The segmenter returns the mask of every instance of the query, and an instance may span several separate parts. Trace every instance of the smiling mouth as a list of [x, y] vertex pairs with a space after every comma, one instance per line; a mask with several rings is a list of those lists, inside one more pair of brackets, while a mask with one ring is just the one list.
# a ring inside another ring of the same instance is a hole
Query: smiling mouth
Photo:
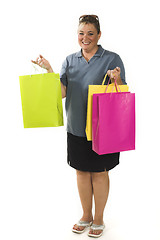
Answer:
[[91, 43], [89, 42], [90, 43], [85, 42], [81, 42], [85, 45], [89, 45]]

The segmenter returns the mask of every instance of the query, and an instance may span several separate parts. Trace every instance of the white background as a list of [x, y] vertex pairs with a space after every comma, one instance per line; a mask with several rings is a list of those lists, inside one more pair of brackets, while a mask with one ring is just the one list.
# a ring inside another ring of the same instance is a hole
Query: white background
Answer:
[[0, 61], [1, 72], [0, 83], [0, 137], [1, 141], [0, 148], [0, 240], [15, 240], [74, 239], [88, 239], [87, 234], [77, 235], [71, 232], [72, 225], [80, 219], [82, 212], [76, 184], [76, 177], [75, 170], [69, 167], [66, 162], [66, 134], [65, 127], [36, 129], [24, 129], [22, 115], [19, 81], [19, 75], [30, 74], [31, 68], [30, 60], [41, 54], [50, 62], [55, 72], [59, 72], [63, 61], [66, 56], [80, 49], [77, 42], [77, 28], [79, 16], [85, 14], [97, 14], [100, 19], [102, 35], [99, 43], [106, 49], [119, 53], [124, 63], [126, 71], [126, 79], [131, 91], [136, 93], [136, 151], [130, 151], [121, 154], [120, 165], [110, 172], [110, 193], [104, 216], [106, 227], [104, 234], [101, 239], [115, 240], [136, 239], [152, 239], [156, 240], [160, 239], [160, 203], [159, 185], [160, 181], [159, 166], [159, 136], [160, 132], [159, 124], [160, 120], [159, 107], [160, 98], [159, 69], [160, 44], [159, 25], [160, 20], [158, 0], [146, 1], [141, 0], [129, 1], [125, 0], [105, 1], [75, 1], [71, 0], [65, 1], [40, 1], [32, 0], [24, 1], [16, 0], [1, 2], [0, 15], [1, 28]]

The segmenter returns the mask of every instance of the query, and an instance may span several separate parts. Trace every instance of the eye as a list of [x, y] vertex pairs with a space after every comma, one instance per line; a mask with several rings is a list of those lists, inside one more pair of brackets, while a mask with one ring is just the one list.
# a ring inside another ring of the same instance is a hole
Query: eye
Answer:
[[94, 34], [93, 33], [89, 33], [89, 36], [93, 36]]
[[80, 35], [84, 35], [81, 31], [79, 34]]

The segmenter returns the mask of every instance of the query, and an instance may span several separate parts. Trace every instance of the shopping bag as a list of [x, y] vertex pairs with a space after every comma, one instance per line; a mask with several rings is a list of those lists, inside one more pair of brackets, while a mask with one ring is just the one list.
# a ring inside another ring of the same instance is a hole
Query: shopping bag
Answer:
[[45, 73], [41, 74], [38, 74], [21, 76], [19, 77], [21, 96], [22, 107], [23, 117], [24, 128], [48, 127], [54, 127], [63, 126], [63, 115], [62, 100], [60, 80], [59, 74], [51, 73]]
[[[86, 128], [86, 132], [87, 140], [90, 141], [92, 140], [92, 108], [93, 94], [98, 93], [105, 93], [107, 85], [104, 85], [107, 75], [108, 74], [106, 74], [103, 80], [102, 85], [89, 85], [88, 90], [88, 94], [87, 111]], [[116, 87], [114, 83], [113, 84], [109, 84], [108, 89], [107, 87], [107, 92], [116, 92]], [[127, 85], [119, 85], [120, 89], [121, 90], [117, 89], [119, 90], [117, 91], [126, 92], [130, 89], [129, 88]]]
[[95, 94], [93, 96], [92, 123], [92, 149], [100, 155], [131, 150], [135, 150], [135, 93], [125, 92], [116, 92], [114, 93], [113, 92], [109, 93]]

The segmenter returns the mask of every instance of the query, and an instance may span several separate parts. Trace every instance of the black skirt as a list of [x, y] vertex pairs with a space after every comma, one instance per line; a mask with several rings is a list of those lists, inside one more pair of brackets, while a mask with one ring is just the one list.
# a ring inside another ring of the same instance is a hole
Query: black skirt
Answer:
[[120, 154], [119, 152], [110, 154], [99, 155], [95, 152], [92, 149], [92, 141], [87, 141], [87, 137], [81, 137], [75, 136], [70, 133], [67, 133], [67, 161], [70, 166], [78, 170], [92, 172], [99, 172], [108, 171], [112, 169], [119, 164], [119, 160]]

